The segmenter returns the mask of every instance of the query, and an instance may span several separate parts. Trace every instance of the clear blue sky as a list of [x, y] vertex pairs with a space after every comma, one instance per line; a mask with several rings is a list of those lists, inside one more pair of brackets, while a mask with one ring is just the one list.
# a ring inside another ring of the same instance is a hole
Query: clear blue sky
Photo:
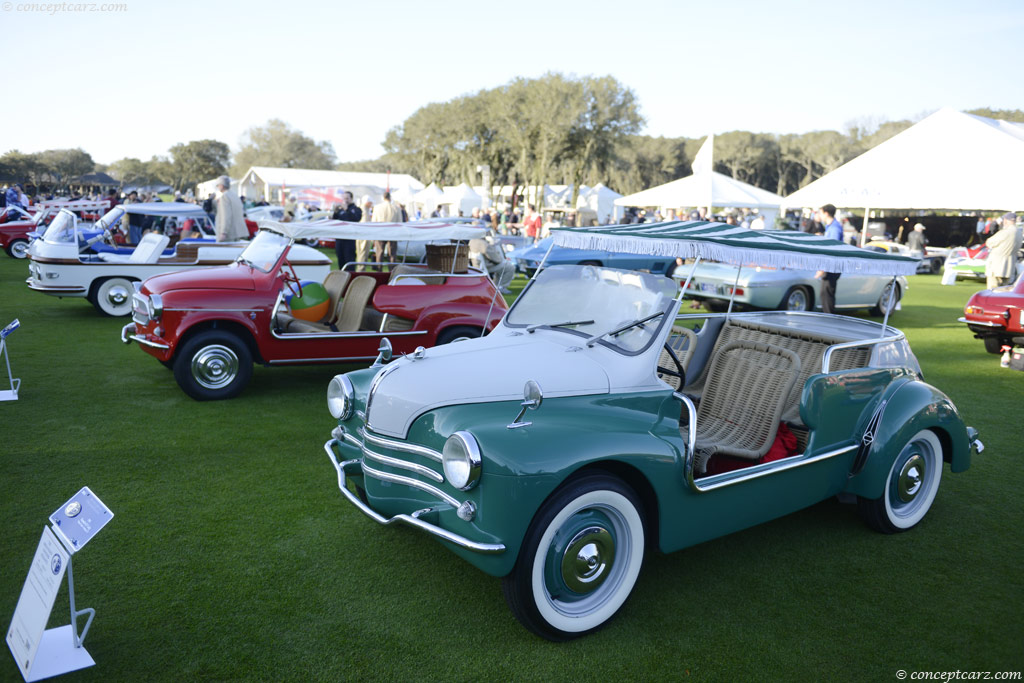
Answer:
[[611, 75], [636, 92], [646, 121], [644, 134], [695, 137], [732, 130], [785, 133], [844, 128], [850, 120], [915, 118], [942, 107], [1024, 109], [1024, 3], [1020, 0], [951, 0], [767, 1], [505, 2], [390, 1], [377, 4], [347, 1], [233, 2], [115, 0], [127, 8], [119, 12], [35, 12], [18, 9], [23, 0], [0, 2], [0, 55], [6, 68], [0, 151], [82, 147], [100, 162], [165, 154], [174, 143], [206, 138], [222, 140], [236, 150], [244, 129], [279, 117], [311, 137], [332, 142], [340, 161], [379, 157], [384, 134], [423, 105], [551, 71], [580, 75]]

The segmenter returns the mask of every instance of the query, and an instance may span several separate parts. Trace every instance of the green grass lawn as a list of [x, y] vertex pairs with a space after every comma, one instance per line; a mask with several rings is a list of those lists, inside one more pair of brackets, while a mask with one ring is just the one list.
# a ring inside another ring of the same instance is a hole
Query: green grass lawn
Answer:
[[[851, 506], [830, 500], [768, 524], [670, 555], [649, 554], [635, 591], [619, 615], [599, 633], [562, 645], [543, 641], [520, 627], [504, 604], [498, 579], [484, 575], [414, 529], [377, 526], [342, 499], [322, 445], [334, 425], [324, 405], [327, 382], [344, 367], [256, 368], [251, 385], [235, 401], [199, 403], [185, 397], [163, 365], [117, 338], [125, 320], [104, 318], [82, 299], [59, 300], [26, 290], [27, 263], [0, 255], [0, 327], [17, 316], [23, 325], [9, 340], [13, 373], [23, 381], [20, 401], [0, 404], [0, 508], [4, 530], [0, 555], [0, 612], [8, 624], [47, 515], [85, 484], [115, 512], [115, 518], [74, 561], [78, 604], [98, 611], [85, 645], [98, 664], [63, 680], [538, 680], [895, 680], [896, 671], [1020, 671], [1024, 666], [1024, 468], [1019, 461], [1024, 423], [1024, 374], [1005, 369], [956, 320], [975, 284], [940, 287], [938, 276], [917, 276], [893, 323], [907, 334], [929, 381], [948, 393], [988, 447], [965, 474], [944, 473], [940, 494], [924, 523], [909, 533], [887, 537], [868, 530]], [[56, 603], [50, 627], [69, 623], [65, 590]], [[0, 680], [21, 680], [15, 662], [7, 655], [0, 664]]]

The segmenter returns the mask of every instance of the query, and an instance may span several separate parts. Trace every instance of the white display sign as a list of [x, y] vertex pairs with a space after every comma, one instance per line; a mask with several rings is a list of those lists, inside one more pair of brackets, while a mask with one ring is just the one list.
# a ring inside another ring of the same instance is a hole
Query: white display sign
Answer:
[[8, 645], [24, 678], [31, 681], [29, 674], [38, 651], [51, 612], [69, 562], [69, 554], [50, 529], [45, 526], [20, 596], [7, 636]]

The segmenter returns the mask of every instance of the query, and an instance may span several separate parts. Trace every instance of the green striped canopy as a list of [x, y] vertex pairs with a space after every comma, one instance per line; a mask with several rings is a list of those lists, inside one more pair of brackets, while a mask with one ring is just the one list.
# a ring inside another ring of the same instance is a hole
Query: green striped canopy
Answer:
[[553, 241], [557, 245], [570, 248], [591, 249], [647, 255], [702, 259], [742, 266], [757, 266], [874, 275], [911, 275], [915, 273], [920, 259], [871, 251], [816, 235], [793, 231], [771, 230], [755, 230], [715, 222], [699, 221], [670, 221], [661, 223], [575, 228], [552, 228]]

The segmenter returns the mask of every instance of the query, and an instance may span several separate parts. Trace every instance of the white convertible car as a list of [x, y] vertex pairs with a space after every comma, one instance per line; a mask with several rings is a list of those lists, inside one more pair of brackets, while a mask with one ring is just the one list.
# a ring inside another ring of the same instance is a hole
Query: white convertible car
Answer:
[[[131, 313], [134, 284], [154, 275], [170, 272], [205, 268], [230, 264], [238, 258], [248, 242], [220, 243], [196, 241], [178, 242], [171, 254], [163, 254], [169, 243], [168, 236], [153, 232], [144, 235], [140, 243], [130, 254], [105, 252], [88, 253], [92, 242], [110, 238], [109, 228], [120, 222], [125, 213], [123, 208], [115, 207], [95, 224], [105, 232], [91, 239], [80, 239], [78, 221], [74, 214], [63, 210], [54, 218], [41, 239], [36, 240], [29, 248], [30, 273], [26, 283], [31, 290], [59, 297], [84, 297], [105, 315], [122, 316]], [[295, 246], [292, 251], [290, 261], [300, 279], [322, 281], [331, 269], [331, 260], [313, 248]]]

